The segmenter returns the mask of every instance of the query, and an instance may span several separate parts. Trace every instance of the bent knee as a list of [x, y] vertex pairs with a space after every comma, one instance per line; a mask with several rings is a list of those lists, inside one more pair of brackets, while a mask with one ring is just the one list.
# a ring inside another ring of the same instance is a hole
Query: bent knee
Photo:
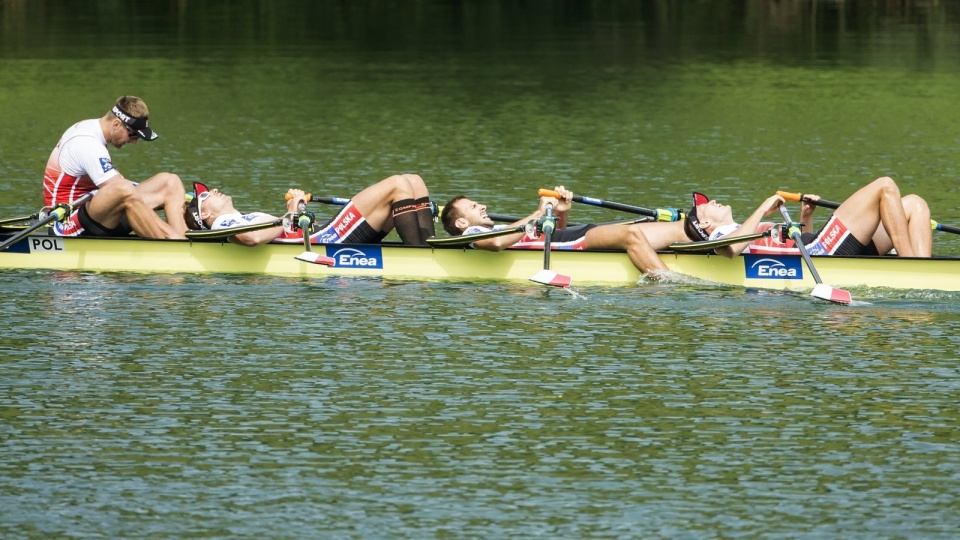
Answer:
[[423, 181], [419, 175], [413, 174], [397, 174], [391, 176], [384, 180], [390, 187], [394, 193], [396, 198], [412, 198], [416, 192], [424, 187]]
[[914, 194], [910, 194], [903, 197], [902, 201], [905, 212], [911, 215], [921, 217], [929, 217], [930, 212], [927, 202], [921, 197]]
[[183, 190], [183, 183], [181, 178], [177, 174], [165, 172], [163, 172], [153, 176], [166, 186], [172, 187], [174, 189]]
[[899, 196], [899, 188], [894, 180], [888, 176], [878, 178], [873, 183], [885, 192], [893, 193]]
[[398, 179], [396, 180], [413, 191], [425, 185], [423, 179], [419, 175], [415, 174], [407, 173], [395, 175], [393, 177]]

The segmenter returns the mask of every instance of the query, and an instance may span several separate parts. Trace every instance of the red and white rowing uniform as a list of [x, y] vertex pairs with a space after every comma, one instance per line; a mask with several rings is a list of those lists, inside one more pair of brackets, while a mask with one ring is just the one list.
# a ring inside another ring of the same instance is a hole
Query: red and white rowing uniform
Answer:
[[[851, 234], [847, 228], [834, 214], [824, 227], [815, 233], [801, 233], [801, 239], [810, 255], [876, 255], [877, 251], [872, 241], [867, 245], [863, 245]], [[769, 236], [754, 240], [744, 249], [743, 253], [766, 255], [800, 255], [800, 251], [793, 240], [788, 238], [782, 239], [775, 233]], [[740, 225], [734, 224], [716, 228], [710, 236], [709, 240], [716, 240], [725, 236], [738, 229]], [[776, 226], [771, 223], [762, 223], [757, 227], [757, 232], [763, 232]]]
[[47, 207], [63, 203], [71, 203], [88, 193], [96, 190], [98, 186], [118, 174], [114, 168], [107, 146], [107, 142], [100, 127], [99, 119], [90, 119], [76, 123], [66, 131], [50, 155], [45, 169], [43, 189], [44, 203]]
[[[96, 190], [99, 186], [119, 173], [114, 169], [105, 138], [99, 124], [99, 119], [89, 119], [77, 123], [67, 129], [50, 155], [45, 170], [43, 186], [44, 205], [50, 207], [63, 203], [72, 203], [86, 194]], [[56, 234], [64, 236], [76, 236], [84, 231], [79, 221], [79, 212], [74, 212], [66, 223], [56, 223], [53, 228]]]

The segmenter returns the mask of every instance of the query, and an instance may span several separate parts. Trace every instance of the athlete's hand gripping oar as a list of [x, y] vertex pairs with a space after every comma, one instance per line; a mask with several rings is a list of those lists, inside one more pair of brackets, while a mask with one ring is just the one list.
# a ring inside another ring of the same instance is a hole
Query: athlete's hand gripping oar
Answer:
[[539, 221], [539, 228], [544, 237], [544, 268], [529, 279], [529, 280], [546, 285], [561, 287], [569, 287], [572, 283], [572, 278], [550, 270], [549, 268], [550, 264], [551, 244], [553, 232], [556, 228], [556, 218], [553, 214], [553, 204], [547, 202], [545, 216]]
[[793, 239], [813, 277], [816, 283], [811, 295], [817, 298], [835, 303], [846, 304], [850, 304], [852, 300], [850, 292], [832, 287], [823, 283], [815, 268], [812, 260], [801, 238], [801, 233], [799, 224], [792, 222], [785, 205], [780, 204], [779, 209], [788, 229], [788, 236]]
[[[305, 262], [322, 265], [331, 266], [335, 265], [335, 260], [330, 257], [324, 256], [312, 251], [310, 236], [314, 219], [315, 219], [312, 213], [306, 211], [306, 207], [307, 201], [311, 200], [310, 194], [305, 194], [305, 200], [300, 200], [297, 205], [298, 213], [291, 218], [296, 227], [302, 231], [305, 251], [294, 258]], [[289, 192], [285, 197], [289, 201], [292, 197]]]
[[88, 201], [95, 193], [91, 192], [70, 204], [63, 203], [54, 207], [46, 217], [34, 224], [15, 234], [0, 245], [0, 251], [3, 251], [24, 237], [46, 225], [55, 221], [62, 222], [66, 220], [72, 213], [77, 208]]
[[[684, 214], [681, 210], [670, 208], [649, 209], [625, 204], [598, 199], [574, 195], [571, 201], [600, 207], [610, 209], [652, 217], [659, 221], [672, 222], [684, 219]], [[539, 189], [540, 196], [546, 196], [559, 198], [559, 194], [555, 191], [546, 189]]]
[[[826, 208], [837, 209], [841, 203], [836, 202], [823, 199], [818, 199], [812, 198], [805, 194], [777, 191], [777, 194], [787, 200], [798, 202], [805, 202]], [[956, 234], [960, 234], [960, 227], [941, 224], [935, 220], [931, 219], [931, 229]]]

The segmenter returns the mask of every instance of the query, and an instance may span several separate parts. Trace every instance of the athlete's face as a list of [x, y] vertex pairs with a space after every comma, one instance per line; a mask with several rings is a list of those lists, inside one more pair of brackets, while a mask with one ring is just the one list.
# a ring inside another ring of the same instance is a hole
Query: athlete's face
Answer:
[[116, 148], [120, 148], [126, 144], [136, 144], [139, 137], [136, 133], [119, 119], [115, 119], [112, 121], [113, 131], [113, 136], [111, 142]]
[[232, 197], [221, 192], [215, 188], [198, 195], [199, 205], [199, 209], [202, 216], [217, 216], [223, 213], [228, 209], [232, 207]]
[[732, 208], [728, 205], [722, 205], [711, 199], [709, 202], [697, 206], [697, 216], [702, 225], [708, 224], [718, 225], [722, 225], [733, 221], [732, 214]]
[[494, 222], [487, 216], [486, 209], [487, 207], [469, 199], [464, 198], [459, 200], [455, 203], [457, 209], [462, 216], [457, 220], [457, 224], [460, 229], [465, 229], [472, 226], [477, 226], [494, 227]]

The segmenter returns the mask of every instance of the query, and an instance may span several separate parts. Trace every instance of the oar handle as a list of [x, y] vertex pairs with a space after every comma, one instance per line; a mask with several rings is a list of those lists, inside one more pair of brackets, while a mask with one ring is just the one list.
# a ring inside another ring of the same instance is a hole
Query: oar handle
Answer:
[[777, 191], [776, 194], [787, 200], [795, 202], [805, 202], [819, 206], [834, 209], [839, 208], [840, 203], [823, 199], [813, 199], [804, 194], [781, 191]]
[[[679, 210], [670, 208], [659, 208], [654, 210], [635, 206], [582, 196], [574, 195], [572, 198], [573, 202], [582, 203], [609, 209], [653, 217], [659, 221], [664, 221], [669, 222], [682, 220], [684, 216], [683, 212]], [[538, 193], [541, 196], [560, 198], [559, 193], [554, 190], [540, 189]]]
[[[308, 192], [305, 196], [306, 202], [318, 202], [328, 204], [345, 205], [350, 202], [350, 198], [330, 197], [314, 197]], [[289, 200], [292, 199], [292, 195], [288, 192], [285, 196], [285, 200]]]

